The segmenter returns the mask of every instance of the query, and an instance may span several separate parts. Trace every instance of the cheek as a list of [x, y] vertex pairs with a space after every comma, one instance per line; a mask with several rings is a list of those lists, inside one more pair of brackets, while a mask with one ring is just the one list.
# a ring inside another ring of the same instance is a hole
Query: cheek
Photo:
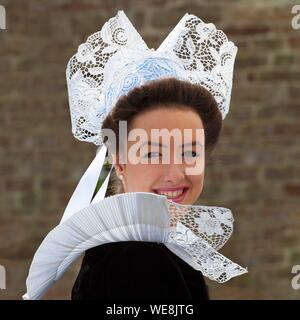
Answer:
[[195, 193], [196, 194], [201, 192], [203, 188], [204, 180], [204, 173], [200, 174], [202, 175], [193, 175], [189, 176], [190, 183], [192, 184], [193, 193]]
[[128, 188], [129, 186], [130, 191], [151, 191], [151, 188], [155, 182], [159, 179], [160, 175], [160, 171], [158, 167], [159, 166], [151, 165], [145, 165], [141, 164], [133, 165], [127, 164], [126, 175], [127, 173]]

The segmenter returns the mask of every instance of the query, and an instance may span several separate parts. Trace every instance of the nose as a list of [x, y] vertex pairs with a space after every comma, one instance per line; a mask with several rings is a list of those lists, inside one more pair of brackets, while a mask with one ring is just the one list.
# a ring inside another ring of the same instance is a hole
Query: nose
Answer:
[[184, 180], [185, 176], [184, 167], [182, 164], [178, 164], [170, 163], [171, 164], [164, 165], [164, 181], [166, 182], [170, 182], [174, 185], [180, 184], [181, 181]]

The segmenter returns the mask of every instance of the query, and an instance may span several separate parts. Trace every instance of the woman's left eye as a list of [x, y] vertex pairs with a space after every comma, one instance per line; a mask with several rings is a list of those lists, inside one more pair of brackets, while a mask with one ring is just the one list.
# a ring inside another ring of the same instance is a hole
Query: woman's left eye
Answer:
[[186, 152], [185, 153], [185, 154], [189, 153], [191, 155], [192, 152], [192, 157], [195, 157], [200, 155], [194, 151], [188, 151]]

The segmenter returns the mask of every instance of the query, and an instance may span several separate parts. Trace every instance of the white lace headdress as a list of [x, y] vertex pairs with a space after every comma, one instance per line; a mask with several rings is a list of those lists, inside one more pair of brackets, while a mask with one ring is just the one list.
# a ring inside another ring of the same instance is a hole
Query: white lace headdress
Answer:
[[23, 299], [39, 299], [55, 281], [59, 279], [70, 264], [86, 250], [97, 245], [108, 242], [129, 240], [162, 242], [172, 251], [196, 269], [201, 270], [204, 275], [215, 281], [222, 282], [248, 271], [217, 252], [231, 235], [233, 218], [230, 210], [226, 208], [175, 204], [167, 200], [165, 196], [141, 192], [118, 195], [104, 199], [110, 175], [111, 169], [96, 196], [92, 199], [106, 156], [107, 148], [102, 142], [101, 128], [103, 120], [113, 108], [118, 98], [132, 89], [149, 81], [169, 77], [202, 85], [210, 91], [216, 100], [224, 120], [229, 110], [234, 64], [237, 48], [226, 36], [211, 23], [204, 23], [200, 18], [186, 13], [157, 50], [149, 49], [123, 11], [119, 12], [105, 23], [100, 31], [89, 36], [86, 42], [80, 45], [77, 52], [68, 62], [66, 73], [73, 135], [79, 140], [93, 143], [101, 148], [79, 182], [66, 208], [59, 225], [48, 234], [35, 254], [26, 283], [27, 291]]
[[69, 96], [73, 134], [77, 139], [85, 141], [92, 142], [97, 145], [101, 145], [101, 124], [103, 120], [113, 107], [118, 98], [122, 95], [128, 93], [131, 89], [148, 81], [166, 77], [173, 77], [201, 85], [208, 89], [215, 98], [224, 119], [229, 110], [234, 64], [237, 48], [233, 42], [229, 41], [223, 31], [217, 29], [213, 23], [204, 23], [200, 18], [186, 13], [176, 26], [157, 49], [149, 49], [145, 42], [133, 26], [123, 11], [118, 11], [117, 15], [106, 22], [101, 30], [89, 36], [86, 42], [80, 45], [77, 52], [70, 60], [68, 64], [66, 74]]

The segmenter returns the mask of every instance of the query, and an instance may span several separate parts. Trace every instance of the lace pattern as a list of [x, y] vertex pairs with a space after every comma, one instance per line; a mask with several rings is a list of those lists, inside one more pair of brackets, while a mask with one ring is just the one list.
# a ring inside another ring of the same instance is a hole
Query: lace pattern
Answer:
[[223, 31], [216, 29], [215, 25], [211, 23], [205, 23], [199, 18], [193, 15], [186, 14], [170, 34], [159, 47], [158, 51], [172, 52], [181, 62], [185, 69], [189, 71], [189, 79], [192, 83], [196, 83], [205, 87], [210, 91], [215, 98], [219, 106], [223, 119], [224, 119], [229, 110], [229, 106], [232, 86], [233, 70], [237, 49], [233, 42], [228, 41], [227, 37]]
[[[168, 209], [171, 217], [170, 224], [173, 229], [169, 234], [169, 238], [167, 242], [181, 248], [185, 254], [188, 253], [192, 261], [186, 261], [201, 272], [207, 277], [218, 282], [223, 283], [233, 277], [248, 272], [244, 268], [233, 262], [218, 252], [217, 252], [226, 242], [232, 234], [234, 221], [231, 210], [226, 208], [221, 207], [186, 205], [182, 205], [171, 202]], [[168, 248], [178, 254], [178, 248], [170, 246]]]
[[[171, 218], [171, 226], [178, 226], [175, 232], [178, 232], [177, 239], [183, 237], [186, 241], [192, 234], [196, 237], [198, 237], [206, 242], [215, 249], [218, 250], [223, 246], [230, 237], [232, 233], [234, 220], [230, 209], [219, 207], [192, 205], [182, 205], [169, 201], [169, 210]], [[184, 237], [182, 231], [187, 232], [189, 230], [193, 233], [187, 233]], [[188, 229], [185, 229], [184, 226], [188, 226]]]
[[115, 55], [121, 47], [135, 48], [142, 50], [148, 50], [147, 46], [125, 15], [119, 13], [107, 21], [103, 26], [101, 30], [88, 37], [87, 41], [79, 46], [76, 54], [69, 60], [66, 71], [72, 127], [72, 132], [77, 139], [84, 141], [92, 142], [97, 145], [101, 144], [101, 138], [100, 125], [107, 114], [107, 108], [111, 107], [104, 104], [103, 85], [107, 74], [112, 71], [106, 68], [109, 59]]
[[[76, 54], [69, 60], [66, 71], [72, 127], [72, 132], [77, 139], [102, 145], [101, 132], [101, 125], [106, 115], [110, 112], [118, 98], [134, 87], [149, 81], [169, 76], [201, 85], [208, 89], [215, 98], [224, 119], [229, 110], [232, 83], [233, 69], [237, 48], [233, 43], [229, 41], [223, 31], [219, 30], [211, 23], [206, 24], [199, 18], [193, 15], [186, 14], [166, 38], [157, 50], [149, 49], [144, 41], [121, 9], [115, 17], [110, 18], [99, 31], [88, 37], [87, 41], [79, 46]], [[157, 60], [155, 69], [154, 66], [153, 60]], [[139, 74], [136, 78], [137, 70]], [[152, 58], [151, 62], [147, 59]]]

